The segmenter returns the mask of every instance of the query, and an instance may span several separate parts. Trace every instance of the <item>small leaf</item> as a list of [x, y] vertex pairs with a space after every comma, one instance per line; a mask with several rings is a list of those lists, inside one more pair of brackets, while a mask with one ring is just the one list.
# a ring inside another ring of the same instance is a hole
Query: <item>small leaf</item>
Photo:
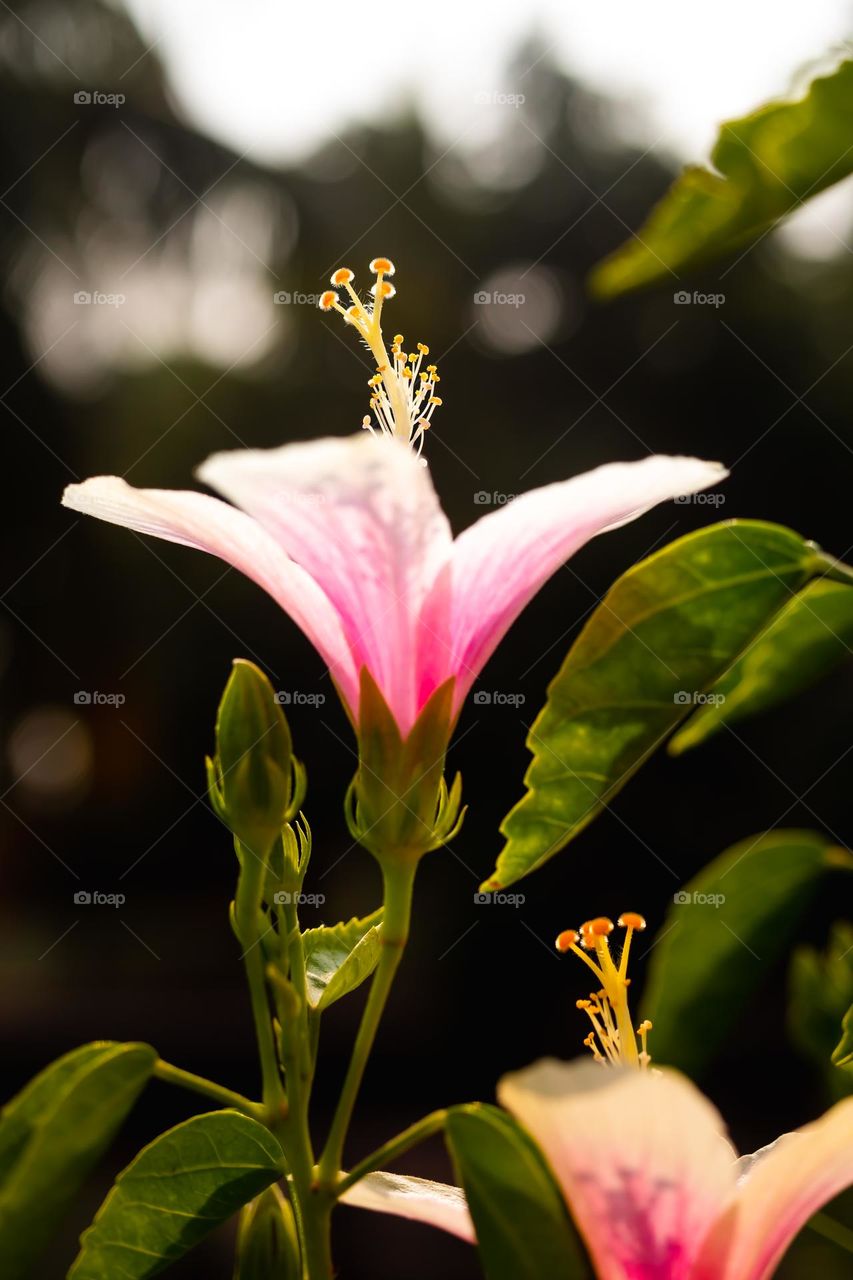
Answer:
[[33, 1274], [31, 1269], [84, 1179], [109, 1145], [152, 1072], [158, 1054], [147, 1045], [103, 1042], [82, 1046], [51, 1064], [4, 1108], [0, 1122], [0, 1252], [3, 1280], [13, 1280]]
[[235, 1111], [225, 1110], [196, 1116], [159, 1136], [141, 1152], [121, 1174], [81, 1240], [81, 1250], [68, 1275], [70, 1280], [148, 1280], [195, 1246], [200, 1240], [282, 1176], [283, 1153], [267, 1128]]
[[848, 1009], [842, 1021], [842, 1036], [832, 1055], [832, 1062], [835, 1066], [848, 1071], [853, 1070], [853, 1004]]
[[821, 579], [809, 584], [789, 600], [734, 665], [712, 689], [718, 700], [701, 704], [669, 744], [670, 754], [677, 755], [701, 743], [724, 727], [783, 702], [810, 686], [850, 654], [853, 637], [853, 587]]
[[654, 1022], [649, 1044], [654, 1060], [681, 1068], [690, 1075], [698, 1075], [712, 1059], [770, 967], [783, 956], [797, 936], [800, 923], [824, 875], [833, 868], [853, 869], [853, 857], [818, 833], [796, 830], [778, 830], [740, 842], [717, 857], [678, 893], [652, 946], [643, 1014]]
[[843, 61], [831, 74], [815, 79], [806, 94], [796, 101], [769, 103], [745, 117], [724, 123], [711, 156], [713, 169], [687, 168], [657, 205], [637, 234], [595, 268], [589, 281], [594, 294], [609, 298], [662, 279], [676, 289], [679, 272], [734, 250], [815, 195], [853, 173], [853, 151], [848, 143], [853, 132], [853, 61]]
[[821, 564], [816, 549], [796, 534], [779, 526], [752, 521], [734, 521], [705, 528], [678, 540], [632, 568], [618, 580], [585, 625], [548, 690], [547, 702], [530, 729], [527, 744], [534, 757], [525, 777], [527, 795], [509, 812], [500, 829], [507, 840], [492, 878], [483, 885], [485, 891], [506, 887], [546, 862], [582, 830], [614, 796], [709, 687], [723, 674], [790, 596]]
[[832, 1063], [832, 1055], [838, 1040], [839, 1028], [848, 1009], [853, 1002], [853, 926], [841, 920], [833, 926], [827, 948], [822, 953], [810, 946], [800, 946], [794, 953], [790, 965], [788, 1024], [792, 1038], [798, 1047], [818, 1068], [831, 1097], [836, 1100], [853, 1090], [853, 1074], [838, 1071]]
[[368, 978], [377, 965], [381, 949], [380, 932], [382, 913], [380, 908], [364, 919], [354, 918], [348, 922], [306, 930], [302, 935], [305, 958], [308, 1001], [312, 1008], [319, 1012], [357, 987]]
[[480, 1257], [487, 1280], [586, 1280], [593, 1272], [553, 1175], [539, 1148], [511, 1117], [494, 1107], [475, 1104], [451, 1109], [446, 1122], [446, 1140], [476, 1228]]

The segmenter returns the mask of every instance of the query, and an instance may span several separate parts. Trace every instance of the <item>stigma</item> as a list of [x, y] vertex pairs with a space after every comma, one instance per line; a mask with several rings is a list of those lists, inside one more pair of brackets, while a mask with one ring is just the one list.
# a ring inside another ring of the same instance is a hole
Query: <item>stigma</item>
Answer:
[[[628, 997], [630, 981], [627, 974], [631, 943], [634, 933], [646, 929], [645, 919], [637, 913], [629, 912], [620, 916], [616, 926], [608, 917], [597, 917], [583, 923], [578, 930], [565, 930], [556, 938], [556, 949], [562, 953], [572, 951], [593, 972], [599, 985], [588, 997], [577, 1001], [577, 1008], [588, 1015], [592, 1028], [584, 1040], [584, 1044], [601, 1064], [626, 1065], [640, 1069], [648, 1069], [651, 1060], [647, 1047], [647, 1036], [653, 1025], [647, 1018], [636, 1029], [631, 1018]], [[611, 945], [611, 936], [617, 927], [624, 932], [624, 941], [617, 957]]]
[[[412, 351], [405, 350], [403, 334], [395, 334], [388, 352], [381, 326], [383, 304], [395, 296], [396, 290], [390, 279], [395, 273], [394, 263], [388, 258], [378, 257], [371, 261], [369, 270], [376, 278], [369, 291], [370, 301], [363, 301], [354, 287], [355, 274], [349, 267], [339, 267], [330, 278], [331, 288], [321, 294], [318, 305], [322, 311], [337, 311], [347, 324], [355, 328], [375, 360], [376, 371], [369, 381], [371, 413], [364, 415], [361, 426], [373, 434], [401, 439], [421, 455], [425, 432], [429, 429], [434, 411], [442, 402], [436, 391], [439, 380], [436, 364], [424, 364], [430, 349], [420, 341]], [[349, 304], [343, 305], [340, 290], [348, 296]]]

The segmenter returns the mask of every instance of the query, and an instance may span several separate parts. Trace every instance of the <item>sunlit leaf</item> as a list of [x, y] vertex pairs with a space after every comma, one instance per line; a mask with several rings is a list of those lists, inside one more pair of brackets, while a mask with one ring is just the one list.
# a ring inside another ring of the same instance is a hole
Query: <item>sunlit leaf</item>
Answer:
[[821, 564], [818, 551], [796, 534], [781, 527], [753, 521], [734, 521], [705, 528], [676, 541], [622, 575], [589, 619], [548, 690], [547, 702], [530, 729], [527, 744], [534, 757], [525, 777], [527, 795], [509, 812], [500, 829], [507, 840], [492, 878], [482, 887], [487, 891], [510, 885], [551, 858], [591, 821], [768, 622], [793, 591], [799, 589]]
[[724, 727], [782, 702], [812, 685], [851, 653], [853, 642], [853, 587], [823, 579], [809, 584], [786, 603], [764, 631], [713, 688], [717, 700], [700, 705], [669, 745], [670, 753], [677, 755], [701, 743]]
[[677, 290], [679, 273], [738, 248], [815, 195], [853, 173], [853, 61], [843, 61], [831, 74], [815, 79], [804, 96], [795, 101], [769, 103], [745, 117], [723, 123], [711, 157], [712, 168], [688, 168], [678, 178], [635, 235], [594, 269], [590, 283], [593, 292], [602, 297], [611, 297], [660, 280]]
[[353, 918], [349, 922], [309, 929], [302, 934], [305, 957], [308, 1001], [313, 1009], [320, 1011], [360, 985], [374, 971], [381, 951], [380, 932], [382, 913], [380, 909], [363, 919]]
[[810, 946], [800, 946], [792, 957], [789, 982], [790, 992], [788, 1023], [792, 1038], [798, 1047], [817, 1067], [833, 1100], [853, 1090], [853, 1073], [838, 1070], [832, 1063], [832, 1056], [838, 1043], [839, 1031], [846, 1013], [853, 1002], [853, 925], [842, 921], [834, 924], [826, 950], [822, 952]]
[[71, 1280], [148, 1280], [195, 1246], [200, 1240], [282, 1176], [283, 1155], [273, 1135], [263, 1126], [238, 1112], [226, 1110], [196, 1116], [161, 1135], [145, 1148], [120, 1175], [93, 1222], [81, 1238], [81, 1250], [67, 1277]]
[[540, 1150], [512, 1118], [496, 1108], [475, 1104], [450, 1110], [446, 1123], [446, 1140], [476, 1228], [479, 1249], [486, 1280], [586, 1280], [593, 1272], [553, 1175]]
[[643, 1014], [654, 1022], [649, 1044], [655, 1060], [697, 1075], [708, 1065], [771, 967], [789, 949], [823, 876], [833, 869], [853, 870], [853, 856], [816, 832], [794, 830], [778, 830], [740, 842], [723, 853], [677, 893], [652, 947]]
[[158, 1056], [148, 1045], [104, 1042], [82, 1046], [54, 1062], [30, 1082], [4, 1109], [0, 1121], [0, 1269], [4, 1280], [32, 1276], [32, 1268], [84, 1179], [108, 1146], [149, 1078]]

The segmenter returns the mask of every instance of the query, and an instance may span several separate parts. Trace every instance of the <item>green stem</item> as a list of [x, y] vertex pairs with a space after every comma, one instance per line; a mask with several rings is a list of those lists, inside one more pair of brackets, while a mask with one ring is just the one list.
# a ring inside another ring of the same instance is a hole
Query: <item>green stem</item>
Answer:
[[271, 1116], [282, 1111], [287, 1107], [274, 1039], [270, 1007], [266, 986], [264, 958], [260, 943], [259, 921], [262, 906], [266, 866], [265, 862], [246, 846], [241, 844], [241, 869], [235, 900], [235, 916], [238, 934], [244, 949], [243, 958], [248, 984], [262, 1071], [264, 1104]]
[[820, 551], [816, 558], [818, 569], [818, 576], [822, 576], [830, 580], [849, 585], [853, 585], [853, 567], [849, 566], [843, 562]]
[[182, 1087], [218, 1102], [227, 1107], [233, 1108], [257, 1120], [264, 1120], [265, 1110], [262, 1104], [253, 1101], [240, 1094], [195, 1074], [158, 1059], [154, 1068], [154, 1076], [164, 1081]]
[[344, 1145], [356, 1099], [385, 1005], [408, 938], [413, 886], [416, 862], [397, 861], [383, 866], [384, 897], [383, 918], [380, 934], [381, 951], [349, 1065], [327, 1140], [318, 1168], [319, 1186], [334, 1190], [341, 1168]]
[[354, 1167], [335, 1187], [335, 1197], [339, 1198], [366, 1175], [377, 1170], [390, 1163], [443, 1128], [448, 1114], [443, 1108], [430, 1114], [414, 1124], [384, 1144]]
[[814, 1215], [809, 1221], [807, 1225], [811, 1229], [833, 1243], [853, 1253], [853, 1232], [847, 1227], [831, 1218], [826, 1214], [821, 1212]]

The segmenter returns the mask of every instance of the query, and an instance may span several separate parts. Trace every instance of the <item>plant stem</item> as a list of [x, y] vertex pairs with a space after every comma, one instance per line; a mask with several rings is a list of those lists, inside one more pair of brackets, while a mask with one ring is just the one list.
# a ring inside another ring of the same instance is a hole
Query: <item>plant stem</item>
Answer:
[[339, 1198], [356, 1183], [368, 1174], [390, 1163], [409, 1150], [442, 1129], [446, 1121], [447, 1111], [443, 1109], [429, 1114], [384, 1144], [358, 1164], [338, 1183], [335, 1189], [335, 1197]]
[[154, 1068], [154, 1076], [164, 1081], [187, 1089], [216, 1101], [227, 1107], [233, 1108], [257, 1120], [264, 1120], [265, 1110], [262, 1104], [253, 1101], [240, 1094], [195, 1074], [158, 1059]]
[[274, 1039], [270, 1007], [266, 987], [264, 956], [260, 946], [259, 922], [262, 903], [266, 868], [265, 862], [246, 846], [241, 844], [241, 869], [235, 900], [235, 915], [238, 934], [244, 948], [243, 957], [248, 984], [262, 1071], [264, 1105], [271, 1115], [283, 1112], [286, 1102]]
[[327, 1140], [318, 1168], [319, 1186], [334, 1190], [340, 1173], [345, 1141], [356, 1099], [385, 1005], [408, 938], [413, 886], [416, 864], [414, 860], [383, 864], [384, 899], [383, 918], [380, 934], [381, 951], [349, 1065]]

